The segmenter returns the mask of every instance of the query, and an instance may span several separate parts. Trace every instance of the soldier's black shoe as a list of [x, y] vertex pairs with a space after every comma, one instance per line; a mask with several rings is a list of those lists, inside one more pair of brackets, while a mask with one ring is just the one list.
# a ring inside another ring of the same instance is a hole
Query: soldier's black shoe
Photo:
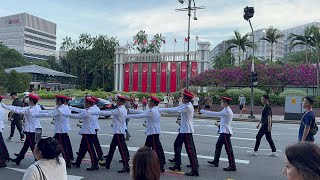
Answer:
[[192, 171], [188, 173], [185, 173], [186, 176], [199, 176], [199, 172], [197, 171]]
[[71, 162], [71, 165], [76, 166], [74, 167], [80, 168], [80, 164], [76, 162]]
[[122, 169], [117, 171], [119, 173], [121, 173], [130, 172], [130, 168], [128, 167], [123, 167]]
[[124, 163], [123, 162], [122, 158], [121, 160], [119, 160], [120, 163]]
[[99, 169], [99, 166], [92, 166], [85, 169], [88, 171], [94, 171]]
[[169, 162], [174, 163], [175, 163], [175, 159], [174, 158], [172, 159], [168, 159]]
[[215, 167], [218, 167], [219, 165], [219, 163], [215, 161], [207, 161], [207, 162]]
[[106, 156], [102, 156], [107, 159], [108, 157], [108, 155], [104, 155]]
[[226, 168], [223, 168], [224, 171], [236, 171], [236, 167], [232, 167], [230, 166]]
[[19, 156], [21, 155], [18, 153], [14, 153], [14, 155], [18, 157]]
[[192, 167], [191, 164], [187, 164], [189, 165], [186, 165], [186, 167], [191, 168]]
[[71, 163], [67, 163], [66, 166], [66, 168], [71, 168], [72, 164], [71, 166]]
[[169, 167], [170, 170], [175, 171], [176, 170], [181, 171], [181, 167], [177, 165], [173, 165], [175, 166]]
[[19, 166], [21, 162], [22, 159], [15, 158], [17, 159], [9, 159], [13, 162], [15, 162], [17, 166]]

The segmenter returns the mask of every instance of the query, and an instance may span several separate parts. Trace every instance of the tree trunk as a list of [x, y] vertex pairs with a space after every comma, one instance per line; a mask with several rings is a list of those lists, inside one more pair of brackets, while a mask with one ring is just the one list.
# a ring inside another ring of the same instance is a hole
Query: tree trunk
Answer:
[[305, 51], [306, 64], [308, 64], [308, 45], [306, 45], [306, 53]]
[[238, 61], [240, 67], [241, 59], [241, 49], [239, 48], [238, 60], [239, 62]]
[[270, 65], [272, 63], [273, 57], [273, 43], [271, 43], [271, 58]]

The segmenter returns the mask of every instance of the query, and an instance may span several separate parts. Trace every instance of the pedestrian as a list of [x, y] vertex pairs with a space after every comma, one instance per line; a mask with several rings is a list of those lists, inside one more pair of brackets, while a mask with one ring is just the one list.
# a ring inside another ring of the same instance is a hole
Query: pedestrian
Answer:
[[163, 101], [165, 105], [165, 108], [169, 107], [168, 106], [169, 101], [169, 97], [168, 94], [165, 94], [164, 98], [163, 96]]
[[169, 107], [173, 107], [174, 100], [174, 96], [171, 94], [169, 94], [169, 102], [168, 100]]
[[111, 94], [109, 94], [107, 98], [108, 101], [112, 104], [113, 104], [113, 99]]
[[283, 170], [283, 175], [287, 176], [288, 180], [319, 180], [320, 178], [320, 147], [312, 143], [308, 142], [304, 143], [299, 143], [292, 145], [288, 146], [285, 151], [285, 166]]
[[204, 99], [202, 103], [205, 107], [205, 110], [210, 111], [211, 107], [213, 103], [213, 101], [212, 97], [208, 94]]
[[58, 141], [61, 146], [62, 150], [62, 154], [64, 159], [66, 163], [66, 168], [71, 168], [71, 161], [74, 159], [73, 152], [70, 139], [68, 134], [71, 129], [70, 130], [70, 125], [69, 118], [64, 116], [63, 117], [63, 113], [68, 114], [72, 113], [71, 112], [68, 106], [64, 105], [67, 97], [63, 95], [56, 95], [56, 105], [55, 109], [46, 113], [41, 113], [32, 115], [37, 118], [44, 117], [54, 117], [54, 131], [55, 133], [54, 138]]
[[155, 151], [158, 157], [160, 168], [163, 173], [165, 171], [163, 165], [163, 160], [165, 160], [165, 157], [161, 157], [164, 155], [162, 145], [159, 138], [161, 129], [160, 128], [160, 121], [161, 115], [159, 111], [158, 105], [161, 101], [156, 97], [154, 96], [150, 96], [150, 99], [148, 104], [149, 108], [148, 110], [144, 111], [135, 111], [129, 110], [129, 112], [137, 113], [139, 114], [131, 114], [126, 117], [129, 118], [146, 118], [146, 128], [147, 128], [145, 133], [147, 136], [145, 143], [145, 146], [152, 148], [153, 151]]
[[148, 147], [142, 147], [140, 148], [139, 148], [135, 155], [133, 159], [132, 166], [132, 174], [133, 180], [160, 180], [160, 172], [158, 160], [157, 155], [155, 152]]
[[173, 162], [176, 164], [172, 167], [169, 167], [170, 170], [181, 170], [181, 152], [183, 143], [185, 144], [185, 148], [187, 152], [189, 159], [191, 165], [192, 171], [185, 174], [185, 175], [190, 176], [199, 176], [198, 165], [198, 161], [196, 153], [196, 149], [194, 144], [193, 137], [194, 130], [193, 121], [194, 109], [192, 104], [191, 101], [194, 97], [191, 92], [185, 89], [183, 95], [183, 104], [177, 107], [169, 108], [162, 108], [159, 110], [160, 112], [173, 113], [180, 113], [181, 115], [181, 124], [178, 136], [177, 137], [174, 144], [174, 162], [172, 158], [168, 161]]
[[245, 108], [246, 100], [246, 99], [242, 93], [239, 97], [238, 102], [239, 100], [239, 104], [240, 116], [243, 116], [244, 114], [243, 108]]
[[193, 99], [193, 105], [195, 112], [198, 112], [199, 111], [198, 107], [199, 109], [199, 98], [195, 92], [194, 96], [195, 96]]
[[139, 102], [139, 98], [137, 97], [135, 97], [134, 100], [134, 109], [138, 109]]
[[35, 133], [36, 129], [42, 129], [39, 118], [37, 118], [33, 117], [34, 114], [38, 114], [39, 113], [41, 109], [37, 104], [40, 98], [39, 96], [33, 94], [29, 94], [29, 107], [22, 107], [24, 108], [19, 107], [6, 105], [2, 103], [2, 107], [8, 110], [18, 114], [24, 115], [25, 119], [24, 128], [24, 134], [26, 134], [27, 139], [26, 139], [20, 152], [21, 153], [16, 153], [13, 155], [18, 156], [14, 159], [11, 159], [11, 161], [16, 163], [16, 165], [20, 165], [20, 163], [24, 157], [26, 153], [29, 148], [33, 151], [36, 143], [35, 138], [36, 134]]
[[[256, 136], [256, 141], [254, 149], [248, 152], [250, 155], [257, 156], [257, 152], [260, 145], [261, 140], [264, 135], [265, 135], [268, 142], [271, 148], [272, 152], [267, 154], [269, 156], [277, 157], [278, 155], [276, 151], [276, 148], [271, 135], [272, 127], [272, 111], [271, 107], [269, 103], [269, 96], [267, 95], [265, 95], [261, 97], [261, 102], [264, 106], [262, 112], [261, 119], [256, 128], [259, 129], [258, 133]], [[260, 123], [261, 124], [261, 128], [260, 125]]]
[[126, 128], [126, 122], [127, 110], [124, 105], [126, 103], [127, 99], [127, 98], [122, 96], [118, 96], [117, 103], [118, 108], [110, 111], [101, 111], [91, 112], [92, 115], [96, 115], [109, 116], [113, 115], [113, 130], [114, 134], [111, 142], [108, 155], [106, 157], [106, 162], [100, 165], [106, 166], [107, 169], [109, 169], [115, 150], [117, 146], [122, 159], [123, 167], [121, 170], [118, 170], [118, 173], [130, 172], [129, 163], [129, 155], [127, 146], [125, 140], [124, 136]]
[[38, 161], [30, 166], [29, 167], [25, 173], [23, 177], [23, 180], [58, 180], [56, 179], [63, 180], [67, 180], [67, 176], [66, 165], [65, 160], [58, 156], [61, 154], [62, 150], [61, 146], [57, 140], [51, 137], [47, 137], [45, 138], [41, 138], [38, 143], [37, 143], [33, 152], [33, 153], [35, 157]]
[[[102, 161], [103, 159], [103, 153], [98, 136], [98, 131], [100, 130], [99, 119], [99, 115], [93, 115], [92, 118], [93, 116], [93, 121], [96, 133], [94, 136], [93, 141], [93, 142], [98, 159], [98, 160]], [[92, 99], [96, 101], [95, 102], [92, 108], [95, 110], [93, 111], [99, 111], [100, 109], [97, 105], [97, 104], [100, 100], [100, 99], [94, 96], [91, 96]]]
[[304, 107], [306, 111], [304, 113], [302, 118], [301, 119], [298, 137], [299, 142], [304, 142], [306, 141], [313, 142], [315, 141], [314, 136], [310, 130], [313, 129], [317, 128], [315, 120], [315, 114], [313, 111], [313, 105], [315, 101], [312, 97], [308, 96], [306, 96], [303, 100], [303, 109]]
[[94, 119], [91, 114], [91, 112], [95, 111], [95, 107], [94, 109], [93, 106], [95, 102], [91, 97], [85, 97], [85, 110], [80, 113], [76, 114], [67, 113], [63, 113], [64, 116], [71, 118], [77, 119], [81, 119], [82, 120], [82, 124], [81, 128], [80, 133], [82, 137], [78, 153], [78, 155], [75, 162], [70, 163], [78, 168], [79, 168], [84, 157], [88, 151], [91, 159], [91, 167], [86, 168], [87, 171], [94, 171], [99, 169], [97, 156], [95, 151], [94, 144], [94, 139], [96, 132], [96, 127], [94, 123]]
[[147, 98], [144, 97], [146, 96], [143, 96], [142, 101], [143, 106], [143, 110], [146, 110], [146, 107], [148, 102]]
[[[11, 121], [10, 127], [11, 126], [10, 136], [6, 139], [8, 143], [9, 142], [11, 141], [15, 131], [15, 127], [17, 127], [18, 130], [20, 135], [20, 142], [24, 143], [23, 142], [25, 141], [23, 131], [23, 127], [22, 129], [23, 123], [23, 115], [11, 112], [9, 112], [8, 116]], [[13, 100], [12, 105], [13, 106], [22, 107], [24, 106], [23, 102], [19, 99], [16, 92], [12, 92], [10, 95]]]
[[216, 144], [216, 148], [215, 152], [214, 159], [213, 161], [208, 161], [208, 163], [213, 165], [216, 167], [220, 166], [219, 165], [219, 160], [221, 153], [221, 151], [224, 144], [225, 148], [228, 158], [229, 162], [229, 166], [227, 168], [223, 168], [224, 171], [236, 171], [236, 167], [234, 155], [232, 146], [231, 141], [231, 137], [233, 133], [231, 125], [232, 123], [233, 117], [233, 113], [229, 105], [229, 104], [232, 100], [231, 98], [225, 97], [221, 96], [223, 97], [220, 97], [221, 101], [221, 105], [223, 108], [223, 110], [219, 112], [215, 112], [204, 110], [200, 110], [201, 113], [205, 115], [217, 117], [220, 117], [219, 133], [219, 137]]
[[[5, 109], [3, 109], [0, 105], [0, 168], [3, 168], [7, 166], [7, 161], [10, 161], [10, 156], [8, 152], [8, 150], [4, 141], [2, 133], [5, 127], [3, 122], [3, 118], [5, 115]], [[0, 96], [0, 102], [1, 102], [3, 98], [4, 100], [4, 96]]]

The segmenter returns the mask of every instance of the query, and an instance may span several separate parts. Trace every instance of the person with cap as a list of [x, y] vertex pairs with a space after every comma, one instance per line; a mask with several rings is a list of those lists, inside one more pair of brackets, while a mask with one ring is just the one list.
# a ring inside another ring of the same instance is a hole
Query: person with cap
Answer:
[[117, 108], [113, 110], [109, 111], [101, 111], [91, 112], [92, 115], [110, 116], [113, 115], [113, 120], [112, 122], [113, 126], [112, 126], [114, 134], [111, 142], [108, 154], [106, 157], [106, 162], [100, 165], [106, 166], [107, 169], [109, 169], [115, 150], [117, 146], [122, 159], [123, 167], [121, 170], [118, 170], [118, 173], [130, 172], [129, 161], [129, 155], [127, 146], [125, 140], [124, 133], [125, 135], [127, 110], [124, 105], [127, 99], [126, 97], [121, 96], [117, 96]]
[[229, 166], [227, 168], [223, 168], [224, 171], [236, 171], [236, 167], [235, 162], [233, 150], [231, 142], [231, 137], [233, 133], [231, 125], [233, 118], [233, 113], [230, 107], [229, 108], [229, 104], [232, 100], [231, 98], [225, 97], [221, 96], [223, 97], [220, 97], [221, 101], [221, 105], [223, 108], [223, 110], [219, 112], [216, 112], [204, 110], [200, 110], [201, 113], [208, 116], [219, 117], [220, 117], [219, 137], [216, 144], [216, 148], [215, 152], [214, 159], [213, 161], [208, 161], [208, 163], [216, 167], [220, 166], [219, 165], [219, 161], [223, 145], [225, 146], [225, 150], [226, 150], [229, 162]]
[[[3, 121], [3, 117], [5, 117], [5, 109], [3, 109], [0, 105], [0, 168], [3, 168], [7, 166], [7, 161], [11, 160], [10, 159], [10, 156], [8, 152], [8, 150], [5, 143], [3, 138], [2, 133], [5, 127]], [[4, 100], [4, 96], [0, 96], [0, 102], [1, 102], [3, 98]]]
[[31, 106], [25, 107], [19, 107], [6, 105], [2, 103], [1, 102], [2, 107], [14, 113], [20, 114], [24, 115], [25, 119], [24, 128], [24, 132], [26, 136], [27, 137], [21, 150], [19, 154], [15, 153], [16, 157], [15, 159], [11, 159], [11, 161], [16, 163], [16, 165], [20, 165], [21, 160], [25, 158], [24, 157], [26, 153], [29, 148], [30, 147], [33, 153], [33, 151], [36, 143], [35, 138], [36, 134], [35, 133], [36, 129], [42, 129], [39, 118], [36, 118], [32, 115], [40, 113], [41, 108], [37, 104], [40, 98], [39, 96], [33, 94], [29, 94], [29, 105]]
[[[99, 121], [99, 115], [94, 115], [91, 117], [95, 118], [93, 120], [95, 128], [96, 134], [95, 134], [93, 143], [94, 143], [95, 150], [97, 154], [97, 156], [99, 160], [103, 160], [103, 152], [99, 141], [98, 134], [97, 135], [99, 128], [100, 130]], [[94, 96], [91, 96], [92, 99], [96, 101], [94, 105], [93, 106], [94, 111], [99, 111], [100, 109], [97, 105], [98, 101], [100, 101], [100, 99]]]
[[174, 145], [174, 149], [175, 153], [174, 156], [175, 164], [174, 166], [169, 168], [171, 170], [181, 170], [181, 154], [182, 144], [184, 143], [191, 165], [192, 171], [188, 173], [185, 174], [188, 176], [199, 176], [198, 165], [198, 161], [196, 153], [196, 150], [193, 139], [194, 128], [193, 123], [194, 108], [191, 102], [191, 101], [194, 97], [191, 92], [185, 89], [183, 95], [183, 104], [177, 107], [169, 108], [163, 108], [159, 109], [160, 112], [173, 113], [180, 113], [181, 115], [181, 123], [179, 133], [175, 141]]
[[62, 155], [66, 162], [66, 167], [69, 168], [71, 167], [71, 161], [74, 159], [73, 154], [72, 148], [70, 140], [68, 133], [70, 130], [70, 125], [69, 118], [64, 116], [63, 117], [63, 113], [70, 114], [71, 112], [69, 108], [65, 105], [65, 101], [67, 97], [63, 95], [56, 95], [56, 105], [55, 109], [50, 111], [46, 110], [47, 111], [42, 111], [41, 110], [39, 114], [34, 114], [33, 116], [38, 118], [43, 117], [54, 117], [54, 130], [55, 134], [54, 136], [57, 141], [58, 141], [62, 148]]
[[96, 134], [94, 123], [92, 123], [93, 119], [92, 114], [91, 116], [90, 112], [94, 111], [93, 104], [94, 106], [95, 101], [90, 97], [85, 97], [85, 106], [84, 104], [85, 109], [81, 113], [75, 114], [71, 114], [71, 112], [66, 113], [62, 113], [62, 115], [71, 118], [77, 119], [81, 119], [82, 120], [82, 124], [81, 128], [80, 133], [82, 137], [78, 153], [78, 155], [75, 162], [70, 163], [79, 168], [82, 161], [85, 156], [85, 155], [88, 151], [91, 159], [91, 167], [86, 168], [87, 171], [92, 171], [97, 170], [99, 169], [97, 156], [94, 147], [93, 143], [95, 134]]
[[163, 151], [162, 145], [159, 138], [160, 130], [160, 121], [161, 115], [158, 108], [158, 104], [161, 102], [158, 98], [154, 96], [150, 96], [150, 99], [148, 103], [149, 108], [148, 110], [140, 111], [130, 109], [129, 112], [132, 113], [138, 113], [136, 114], [131, 114], [126, 117], [129, 118], [146, 118], [146, 128], [147, 128], [145, 133], [147, 136], [146, 140], [145, 145], [146, 146], [153, 149], [156, 153], [157, 154], [160, 166], [160, 170], [163, 172], [165, 171], [163, 167], [163, 159], [165, 159], [162, 155], [161, 149]]

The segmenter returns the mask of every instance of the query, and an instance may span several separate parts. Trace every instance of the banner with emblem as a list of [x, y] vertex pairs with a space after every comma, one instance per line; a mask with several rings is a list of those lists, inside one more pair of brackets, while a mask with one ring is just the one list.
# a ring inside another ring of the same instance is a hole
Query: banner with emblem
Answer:
[[170, 92], [176, 92], [176, 73], [177, 67], [175, 62], [171, 62], [170, 75]]
[[167, 63], [161, 63], [161, 81], [160, 88], [160, 92], [166, 92], [167, 84]]
[[138, 83], [139, 76], [139, 72], [138, 74], [139, 70], [139, 65], [138, 63], [134, 63], [133, 66], [133, 72], [132, 76], [133, 74], [132, 87], [132, 91], [138, 91], [138, 87], [139, 81]]
[[156, 93], [157, 91], [157, 63], [152, 63], [151, 66], [151, 83], [150, 92], [152, 93]]
[[124, 65], [124, 81], [123, 79], [124, 83], [124, 90], [125, 92], [129, 92], [130, 74], [130, 65], [131, 64], [127, 63], [125, 64]]
[[196, 62], [192, 62], [191, 65], [191, 77], [196, 76], [198, 73], [198, 65], [197, 67], [198, 63]]
[[142, 73], [141, 82], [142, 80], [141, 85], [141, 91], [143, 92], [147, 92], [148, 76], [148, 63], [142, 63]]
[[180, 79], [182, 80], [186, 78], [187, 74], [187, 62], [181, 62], [181, 71], [180, 76], [181, 74]]

